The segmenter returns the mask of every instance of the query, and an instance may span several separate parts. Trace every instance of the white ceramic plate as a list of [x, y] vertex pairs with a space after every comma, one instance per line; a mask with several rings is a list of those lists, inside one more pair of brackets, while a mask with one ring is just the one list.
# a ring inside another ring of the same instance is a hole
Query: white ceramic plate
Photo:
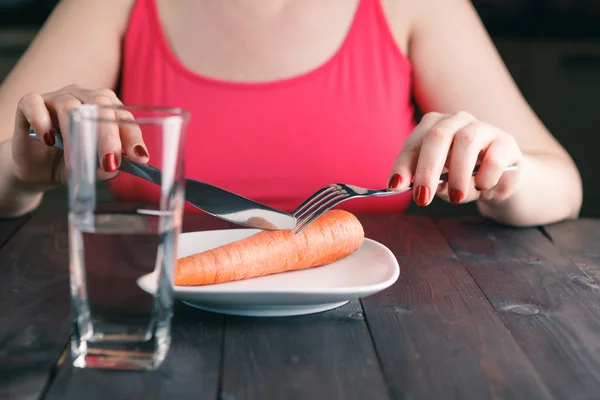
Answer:
[[[399, 264], [389, 248], [367, 237], [358, 250], [345, 258], [329, 265], [307, 269], [212, 285], [190, 287], [174, 286], [174, 296], [188, 305], [208, 311], [234, 315], [255, 316], [286, 316], [307, 314], [329, 310], [343, 305], [349, 301], [371, 295], [391, 286], [399, 278]], [[183, 257], [239, 240], [259, 231], [252, 229], [233, 229], [184, 233], [179, 236], [178, 257]], [[139, 279], [138, 283], [146, 292], [153, 292], [156, 284], [151, 273]]]

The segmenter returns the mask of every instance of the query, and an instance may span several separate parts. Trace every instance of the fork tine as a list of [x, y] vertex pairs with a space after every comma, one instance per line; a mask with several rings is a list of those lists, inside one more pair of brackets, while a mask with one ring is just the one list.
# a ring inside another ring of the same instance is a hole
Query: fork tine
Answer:
[[322, 215], [327, 211], [348, 198], [349, 196], [345, 194], [342, 194], [333, 199], [328, 203], [323, 205], [319, 208], [315, 210], [307, 216], [299, 221], [296, 227], [292, 230], [295, 235], [300, 232], [316, 219]]
[[311, 213], [333, 198], [342, 194], [347, 194], [346, 192], [339, 189], [327, 192], [322, 196], [315, 200], [300, 213], [294, 216], [298, 220], [304, 219], [306, 215]]
[[327, 195], [327, 193], [334, 192], [338, 190], [337, 185], [331, 184], [319, 190], [312, 195], [299, 206], [296, 210], [292, 212], [292, 215], [297, 218], [301, 213], [305, 212], [306, 209], [310, 207], [323, 196]]
[[348, 198], [349, 198], [349, 194], [345, 192], [341, 192], [326, 203], [322, 203], [309, 214], [305, 218], [304, 216], [298, 220], [296, 227], [292, 230], [295, 235], [300, 232], [307, 226], [317, 218], [327, 211]]

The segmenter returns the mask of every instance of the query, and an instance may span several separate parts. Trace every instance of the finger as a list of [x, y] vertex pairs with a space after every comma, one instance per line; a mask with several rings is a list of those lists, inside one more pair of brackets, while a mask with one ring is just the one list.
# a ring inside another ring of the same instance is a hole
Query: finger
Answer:
[[20, 101], [17, 108], [17, 116], [16, 120], [22, 130], [29, 133], [29, 126], [31, 126], [40, 142], [52, 147], [55, 143], [52, 121], [50, 114], [45, 104], [42, 96], [36, 93], [30, 93], [23, 97]]
[[415, 127], [405, 142], [395, 162], [388, 180], [388, 188], [394, 190], [402, 190], [408, 187], [413, 178], [413, 172], [415, 169], [421, 146], [424, 137], [429, 130], [439, 121], [444, 118], [443, 114], [431, 112], [425, 115]]
[[112, 107], [120, 103], [111, 90], [102, 90], [92, 91], [81, 88], [76, 85], [71, 85], [63, 89], [63, 91], [76, 98], [82, 103], [96, 105], [100, 106], [97, 116], [98, 122], [96, 130], [97, 136], [97, 145], [98, 159], [100, 167], [98, 173], [98, 179], [110, 179], [116, 176], [121, 160], [121, 156], [122, 150], [119, 127], [116, 121], [115, 111]]
[[[98, 124], [97, 133], [97, 139], [100, 168], [98, 175], [99, 179], [109, 179], [116, 176], [118, 166], [120, 162], [121, 147], [118, 130], [117, 123], [103, 122]], [[68, 155], [71, 143], [69, 124], [69, 113], [74, 109], [81, 106], [82, 102], [79, 98], [63, 90], [55, 93], [51, 93], [45, 96], [46, 105], [51, 112], [56, 116], [57, 123], [62, 134], [64, 150], [65, 154]], [[113, 109], [104, 109], [100, 108], [98, 118], [104, 121], [110, 121], [115, 119]], [[96, 104], [102, 106], [112, 106], [111, 100], [100, 96], [97, 96], [92, 99], [92, 104]], [[66, 164], [69, 165], [69, 159], [67, 155], [65, 159]]]
[[492, 189], [497, 185], [504, 173], [507, 166], [517, 163], [521, 157], [521, 153], [515, 141], [509, 138], [502, 138], [492, 142], [485, 152], [478, 172], [474, 179], [475, 185], [482, 191], [486, 191]]
[[478, 159], [480, 152], [488, 147], [489, 145], [498, 135], [492, 127], [482, 123], [476, 122], [472, 122], [459, 130], [454, 137], [450, 157], [448, 177], [448, 197], [451, 203], [457, 204], [465, 200], [472, 184], [472, 174]]
[[[63, 141], [64, 154], [68, 155], [70, 146], [69, 127], [69, 112], [73, 109], [81, 105], [81, 101], [73, 96], [63, 93], [52, 93], [44, 96], [45, 104], [51, 115], [53, 114], [61, 134]], [[68, 156], [65, 160], [67, 166], [69, 163]]]
[[81, 87], [77, 85], [70, 85], [62, 89], [64, 91], [71, 94], [79, 99], [82, 103], [93, 104], [98, 104], [97, 101], [98, 98], [103, 98], [108, 100], [111, 105], [123, 105], [123, 104], [114, 91], [107, 88], [92, 90], [86, 89]]
[[440, 121], [434, 125], [423, 140], [414, 175], [414, 184], [413, 197], [416, 204], [420, 206], [426, 206], [432, 201], [433, 197], [437, 190], [441, 173], [442, 174], [446, 160], [456, 132], [476, 119], [468, 113], [458, 113]]
[[142, 163], [145, 163], [149, 161], [149, 153], [146, 145], [143, 139], [142, 131], [139, 125], [135, 122], [135, 118], [133, 114], [126, 110], [121, 110], [117, 109], [116, 112], [117, 119], [119, 120], [119, 126], [121, 142], [126, 155], [134, 161]]
[[[134, 116], [128, 111], [115, 108], [114, 110], [115, 118], [118, 122], [119, 137], [121, 141], [121, 148], [126, 152], [124, 153], [134, 161], [145, 163], [149, 161], [149, 155], [146, 144], [144, 143], [141, 129], [135, 122]], [[75, 85], [73, 85], [66, 88], [79, 98], [82, 102], [87, 103], [103, 105], [122, 106], [123, 104], [114, 91], [109, 89], [87, 90]], [[109, 162], [106, 166], [115, 166]], [[103, 156], [113, 158], [110, 154]], [[118, 153], [119, 164], [121, 156]], [[107, 116], [112, 119], [112, 115]]]
[[[98, 122], [97, 127], [98, 154], [101, 170], [99, 173], [99, 179], [109, 179], [116, 176], [118, 168], [121, 162], [122, 148], [119, 125], [116, 120], [116, 115], [112, 102], [109, 98], [102, 96], [95, 96], [93, 99], [94, 104], [99, 105], [97, 117]], [[104, 170], [107, 174], [102, 173]]]

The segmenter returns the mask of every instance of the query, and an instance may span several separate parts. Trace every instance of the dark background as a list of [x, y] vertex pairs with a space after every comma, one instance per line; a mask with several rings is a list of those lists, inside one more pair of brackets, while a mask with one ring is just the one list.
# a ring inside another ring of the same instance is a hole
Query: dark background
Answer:
[[[584, 183], [584, 199], [582, 216], [600, 216], [600, 187], [597, 183], [600, 177], [600, 154], [596, 155], [600, 140], [600, 103], [597, 98], [600, 87], [600, 0], [474, 0], [474, 4], [510, 71], [526, 98], [545, 124], [570, 153], [580, 168]], [[57, 0], [0, 0], [0, 81], [7, 74], [29, 43], [55, 4]], [[412, 206], [409, 212], [413, 214], [426, 213], [432, 215], [476, 214], [474, 204], [454, 206], [437, 199], [426, 209]], [[46, 196], [43, 208], [66, 207], [65, 191], [57, 190]]]

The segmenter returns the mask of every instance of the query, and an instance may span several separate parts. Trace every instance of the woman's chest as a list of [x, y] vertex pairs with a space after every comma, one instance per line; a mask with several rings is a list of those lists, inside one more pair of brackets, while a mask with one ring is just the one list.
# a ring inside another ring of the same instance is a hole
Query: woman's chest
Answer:
[[[247, 6], [250, 2], [202, 0], [182, 0], [176, 1], [156, 0], [163, 30], [175, 54], [188, 69], [202, 75], [222, 80], [246, 82], [261, 82], [289, 78], [317, 68], [324, 63], [340, 49], [355, 21], [361, 0], [291, 0], [266, 1]], [[408, 46], [410, 18], [410, 2], [403, 0], [362, 0], [375, 2], [382, 1], [384, 20], [380, 23], [388, 25], [400, 50], [406, 52]], [[402, 12], [397, 11], [404, 6]]]

